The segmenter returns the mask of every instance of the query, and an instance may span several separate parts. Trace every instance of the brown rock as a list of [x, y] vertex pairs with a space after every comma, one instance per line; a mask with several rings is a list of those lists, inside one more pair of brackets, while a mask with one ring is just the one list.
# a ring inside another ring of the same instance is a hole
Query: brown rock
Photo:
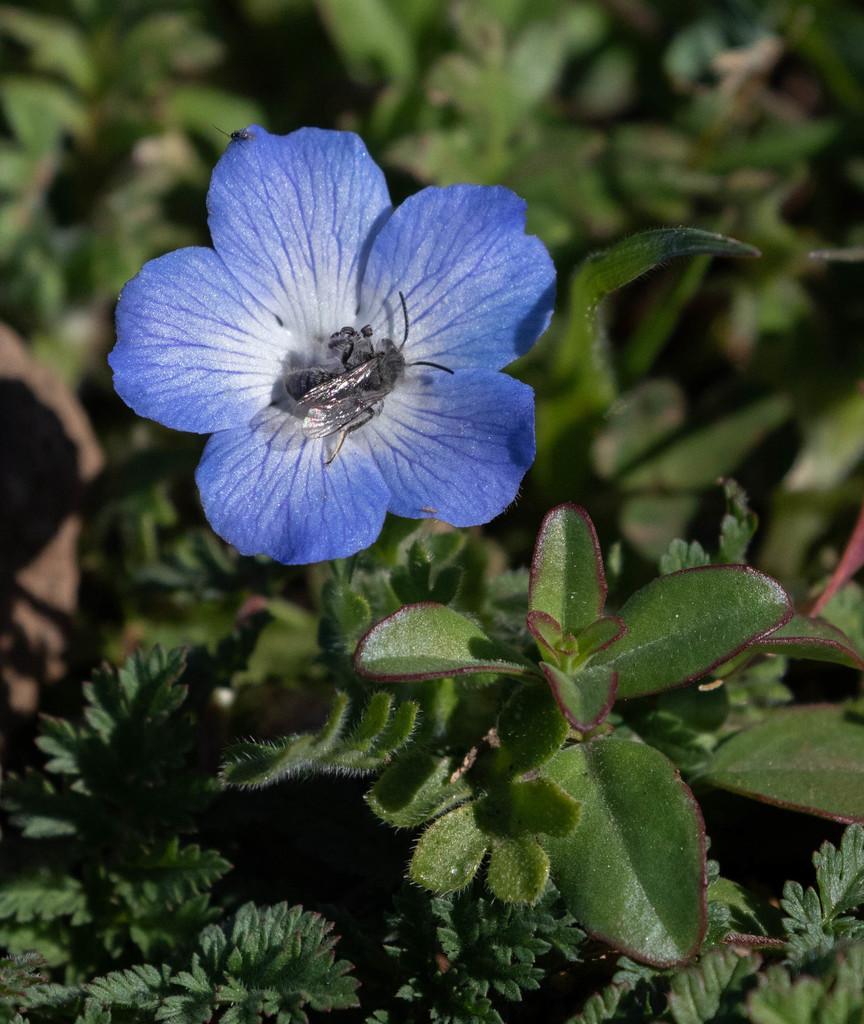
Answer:
[[0, 749], [16, 717], [32, 714], [38, 705], [40, 687], [64, 675], [68, 628], [77, 603], [78, 576], [77, 545], [80, 526], [79, 508], [86, 487], [102, 469], [103, 456], [83, 408], [66, 386], [48, 368], [36, 362], [14, 332], [0, 325], [0, 556]]

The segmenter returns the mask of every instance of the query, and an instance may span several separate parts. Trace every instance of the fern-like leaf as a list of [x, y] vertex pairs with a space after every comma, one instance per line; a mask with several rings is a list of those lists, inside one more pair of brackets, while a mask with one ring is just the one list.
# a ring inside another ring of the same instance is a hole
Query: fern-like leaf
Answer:
[[715, 949], [708, 953], [697, 966], [680, 971], [671, 978], [668, 1005], [675, 1024], [698, 1024], [713, 1020], [733, 1020], [741, 1017], [746, 994], [756, 983], [755, 975], [762, 960], [756, 953], [743, 957], [728, 949]]
[[864, 829], [859, 825], [851, 825], [843, 835], [839, 850], [826, 841], [812, 859], [817, 870], [818, 892], [810, 886], [806, 891], [797, 883], [788, 881], [784, 887], [781, 905], [788, 916], [782, 920], [788, 936], [788, 947], [791, 958], [800, 961], [823, 954], [830, 950], [839, 939], [864, 939], [864, 922], [844, 913], [860, 905], [864, 896]]
[[520, 1001], [523, 992], [536, 989], [544, 972], [535, 961], [554, 950], [565, 959], [576, 960], [584, 937], [560, 902], [557, 892], [551, 885], [534, 906], [498, 903], [466, 890], [452, 897], [431, 897], [414, 889], [405, 889], [393, 901], [398, 913], [389, 920], [396, 937], [385, 949], [398, 962], [401, 976], [408, 979], [397, 992], [397, 998], [409, 1002], [416, 1020], [429, 1018], [444, 1024], [485, 1021], [496, 1024], [502, 1020], [496, 1004]]
[[320, 917], [284, 903], [260, 909], [249, 903], [238, 911], [229, 933], [221, 926], [209, 926], [201, 935], [199, 951], [192, 958], [191, 969], [172, 976], [171, 985], [183, 991], [166, 996], [156, 1012], [156, 1019], [184, 1024], [204, 1024], [218, 1012], [221, 1021], [237, 1024], [256, 1024], [264, 1016], [274, 1016], [279, 1024], [306, 1024], [305, 1006], [320, 1011], [356, 1006], [356, 980], [346, 975], [350, 965], [345, 961], [335, 961], [333, 950], [336, 941], [329, 935], [332, 925]]
[[227, 751], [222, 775], [227, 784], [238, 786], [257, 786], [269, 784], [285, 778], [303, 776], [322, 772], [356, 774], [372, 772], [388, 763], [393, 753], [405, 744], [413, 732], [417, 719], [418, 705], [410, 700], [394, 706], [395, 697], [383, 692], [373, 694], [359, 719], [350, 726], [352, 709], [347, 695], [339, 694], [329, 718], [319, 733], [289, 736], [271, 743], [242, 743], [231, 746]]

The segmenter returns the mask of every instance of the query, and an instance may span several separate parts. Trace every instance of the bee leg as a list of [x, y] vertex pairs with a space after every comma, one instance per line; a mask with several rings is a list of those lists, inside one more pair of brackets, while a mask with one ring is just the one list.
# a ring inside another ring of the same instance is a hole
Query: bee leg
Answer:
[[362, 416], [342, 429], [340, 433], [338, 441], [334, 450], [330, 456], [325, 462], [325, 466], [329, 466], [334, 461], [340, 450], [347, 436], [367, 423], [376, 415], [372, 409], [367, 409]]

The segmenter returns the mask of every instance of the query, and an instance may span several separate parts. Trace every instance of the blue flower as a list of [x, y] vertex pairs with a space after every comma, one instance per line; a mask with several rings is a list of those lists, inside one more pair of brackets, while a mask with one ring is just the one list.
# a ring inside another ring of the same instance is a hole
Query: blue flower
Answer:
[[535, 453], [533, 393], [529, 387], [497, 371], [528, 350], [549, 323], [554, 295], [554, 267], [541, 241], [525, 234], [525, 203], [506, 188], [462, 185], [425, 188], [393, 210], [382, 173], [355, 134], [308, 128], [280, 137], [255, 126], [235, 133], [212, 175], [207, 204], [213, 248], [184, 248], [149, 262], [121, 293], [117, 309], [117, 343], [110, 356], [116, 391], [137, 413], [179, 430], [211, 434], [196, 473], [204, 510], [215, 531], [244, 554], [265, 553], [288, 565], [351, 555], [376, 539], [388, 510], [406, 518], [434, 517], [460, 527], [490, 521], [512, 501]]

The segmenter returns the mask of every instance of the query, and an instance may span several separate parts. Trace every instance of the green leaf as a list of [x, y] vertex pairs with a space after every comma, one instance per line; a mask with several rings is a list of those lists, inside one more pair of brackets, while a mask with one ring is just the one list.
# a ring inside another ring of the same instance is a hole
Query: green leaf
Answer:
[[753, 646], [752, 650], [794, 658], [807, 658], [813, 660], [843, 664], [853, 668], [864, 669], [864, 662], [847, 636], [838, 629], [821, 619], [795, 615], [791, 620]]
[[763, 801], [842, 821], [864, 821], [864, 723], [860, 718], [847, 714], [839, 707], [813, 706], [779, 710], [766, 721], [735, 735], [718, 749], [704, 777], [705, 781], [719, 788], [745, 794]]
[[761, 253], [752, 246], [721, 235], [694, 228], [662, 228], [643, 232], [622, 240], [609, 249], [589, 255], [580, 269], [578, 277], [580, 288], [586, 298], [585, 306], [591, 310], [606, 295], [636, 279], [658, 265], [674, 258], [704, 254], [710, 255], [758, 257]]
[[616, 698], [618, 678], [615, 670], [578, 672], [570, 674], [549, 664], [542, 664], [542, 669], [561, 712], [573, 728], [583, 733], [591, 730], [603, 722], [608, 715]]
[[409, 869], [412, 880], [432, 891], [443, 893], [454, 892], [466, 886], [476, 874], [490, 841], [475, 823], [473, 804], [465, 804], [439, 818], [424, 832], [415, 849]]
[[529, 609], [547, 614], [559, 624], [563, 633], [576, 635], [600, 617], [606, 597], [606, 585], [598, 539], [588, 513], [578, 506], [567, 504], [554, 509], [545, 517], [537, 539], [532, 564], [529, 597]]
[[708, 566], [662, 576], [635, 593], [619, 611], [628, 631], [617, 641], [596, 654], [582, 675], [607, 677], [609, 670], [618, 672], [618, 698], [630, 698], [671, 688], [699, 678], [784, 623], [791, 615], [789, 598], [778, 582], [746, 566]]
[[335, 961], [333, 950], [336, 941], [330, 934], [333, 925], [316, 914], [283, 904], [259, 908], [249, 903], [241, 907], [232, 921], [223, 926], [210, 926], [201, 933], [198, 952], [193, 955], [189, 971], [180, 972], [171, 977], [171, 984], [184, 991], [164, 997], [155, 1019], [182, 1023], [211, 1020], [217, 1013], [222, 1021], [258, 1021], [262, 1015], [295, 1024], [305, 1020], [304, 1007], [320, 1011], [358, 1006], [356, 991], [358, 981], [346, 975], [351, 966], [345, 960]]
[[475, 824], [489, 837], [514, 839], [543, 834], [565, 837], [576, 828], [580, 819], [580, 806], [559, 786], [548, 778], [534, 778], [526, 781], [516, 782], [494, 789], [473, 804]]
[[495, 896], [509, 903], [532, 903], [538, 899], [544, 890], [549, 874], [549, 860], [547, 854], [533, 838], [502, 840], [492, 848], [487, 875], [488, 885]]
[[782, 916], [774, 905], [760, 898], [742, 886], [725, 878], [719, 878], [709, 885], [707, 892], [709, 903], [717, 903], [729, 909], [729, 926], [731, 931], [743, 934], [774, 936], [782, 935]]
[[397, 704], [393, 695], [379, 691], [373, 694], [359, 719], [349, 728], [351, 709], [347, 695], [338, 695], [328, 721], [318, 734], [302, 734], [285, 737], [266, 743], [248, 742], [231, 745], [226, 752], [222, 775], [227, 784], [237, 786], [256, 786], [270, 784], [285, 778], [304, 776], [324, 772], [370, 772], [386, 765], [394, 752], [407, 742], [415, 727], [420, 706], [411, 700]]
[[360, 674], [378, 681], [388, 681], [441, 678], [459, 674], [475, 673], [536, 674], [537, 668], [509, 649], [491, 640], [473, 621], [445, 606], [428, 603], [406, 606], [373, 627], [359, 643], [355, 656], [355, 667]]
[[96, 70], [88, 52], [87, 39], [78, 27], [72, 22], [9, 6], [2, 6], [0, 10], [0, 35], [5, 34], [30, 49], [30, 63], [35, 70], [60, 75], [83, 92], [92, 88], [96, 75]]
[[746, 994], [756, 984], [755, 976], [762, 959], [756, 954], [742, 956], [732, 950], [717, 949], [709, 952], [697, 966], [677, 973], [671, 978], [668, 1006], [675, 1024], [702, 1024], [707, 1021], [746, 1020], [744, 1002]]
[[817, 871], [821, 902], [826, 912], [833, 918], [864, 903], [864, 828], [855, 823], [845, 830], [839, 850], [826, 841], [812, 858]]
[[512, 696], [500, 713], [497, 730], [502, 751], [506, 754], [512, 774], [516, 776], [539, 766], [557, 752], [565, 740], [568, 732], [567, 724], [548, 688], [532, 680], [524, 683]]
[[704, 828], [698, 807], [671, 762], [650, 746], [612, 739], [600, 739], [567, 749], [546, 765], [542, 772], [583, 805], [580, 826], [568, 837], [547, 839], [553, 879], [574, 916], [585, 929], [636, 959], [662, 967], [683, 963], [695, 954], [704, 933], [706, 921]]
[[400, 757], [387, 767], [372, 787], [367, 797], [370, 808], [378, 817], [392, 825], [402, 828], [414, 827], [471, 798], [472, 790], [463, 773], [451, 781], [458, 766], [452, 758], [437, 757], [425, 751], [412, 749], [406, 756]]

